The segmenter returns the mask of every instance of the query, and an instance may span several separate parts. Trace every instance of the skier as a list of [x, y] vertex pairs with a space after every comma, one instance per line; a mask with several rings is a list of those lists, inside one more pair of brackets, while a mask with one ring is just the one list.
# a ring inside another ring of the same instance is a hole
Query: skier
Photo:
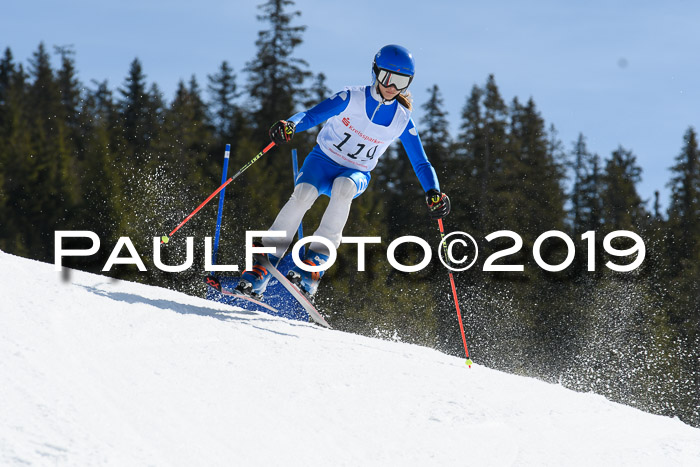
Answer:
[[[286, 231], [286, 237], [262, 237], [262, 246], [275, 248], [275, 253], [267, 255], [272, 265], [277, 266], [291, 243], [294, 234], [304, 215], [320, 195], [330, 196], [330, 200], [315, 235], [326, 238], [337, 248], [340, 243], [352, 200], [364, 192], [369, 184], [371, 171], [377, 164], [379, 158], [396, 138], [400, 139], [424, 191], [430, 215], [434, 219], [440, 219], [450, 212], [450, 201], [446, 194], [441, 192], [436, 174], [426, 155], [411, 116], [412, 106], [410, 94], [407, 90], [414, 76], [414, 62], [412, 54], [406, 48], [396, 45], [386, 45], [375, 55], [372, 67], [372, 84], [368, 86], [348, 87], [310, 109], [274, 123], [269, 131], [270, 139], [279, 145], [290, 141], [295, 133], [305, 131], [327, 120], [317, 137], [317, 144], [305, 159], [297, 177], [292, 195], [279, 213], [269, 230]], [[240, 292], [255, 297], [262, 296], [272, 274], [254, 260], [253, 269], [244, 271], [236, 288]], [[323, 272], [308, 272], [294, 265], [287, 275], [288, 279], [309, 296], [315, 294]], [[328, 260], [330, 252], [325, 244], [313, 242], [308, 247], [303, 262], [312, 266], [321, 265]]]

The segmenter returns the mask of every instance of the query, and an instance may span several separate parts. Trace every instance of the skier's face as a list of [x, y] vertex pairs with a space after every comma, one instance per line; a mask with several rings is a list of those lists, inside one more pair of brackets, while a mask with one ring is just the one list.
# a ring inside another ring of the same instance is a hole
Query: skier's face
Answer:
[[378, 83], [379, 90], [383, 98], [387, 100], [391, 100], [395, 98], [399, 93], [399, 92], [394, 85], [390, 85], [389, 87], [385, 87], [382, 83]]

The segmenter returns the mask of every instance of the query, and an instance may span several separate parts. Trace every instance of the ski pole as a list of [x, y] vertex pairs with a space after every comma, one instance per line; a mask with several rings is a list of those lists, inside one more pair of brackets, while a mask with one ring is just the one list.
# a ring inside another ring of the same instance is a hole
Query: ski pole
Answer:
[[[467, 360], [466, 363], [471, 369], [473, 363], [469, 356], [469, 354], [465, 334], [456, 288], [454, 278], [451, 270], [448, 270], [451, 286], [454, 301], [464, 347]], [[446, 260], [449, 261], [448, 251], [445, 239], [444, 229], [442, 219], [438, 219], [438, 223], [441, 236], [441, 240]]]
[[251, 160], [247, 163], [233, 176], [225, 182], [218, 188], [177, 226], [167, 235], [163, 235], [161, 238], [161, 244], [168, 243], [170, 237], [182, 227], [187, 222], [206, 204], [230, 183], [238, 177], [254, 163], [272, 148], [276, 144], [272, 141], [259, 153]]

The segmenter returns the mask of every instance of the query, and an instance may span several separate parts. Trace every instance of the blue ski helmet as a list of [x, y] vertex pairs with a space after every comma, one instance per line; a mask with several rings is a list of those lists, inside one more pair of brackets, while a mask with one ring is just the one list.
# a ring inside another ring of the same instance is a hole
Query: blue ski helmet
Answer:
[[[401, 87], [396, 83], [397, 90], [406, 89], [410, 83], [415, 73], [415, 66], [412, 54], [405, 48], [401, 46], [392, 44], [382, 47], [375, 56], [373, 64], [373, 76], [385, 85], [394, 84], [391, 75], [396, 74], [405, 76], [409, 78], [406, 83], [401, 83]], [[381, 69], [391, 73], [382, 73]]]

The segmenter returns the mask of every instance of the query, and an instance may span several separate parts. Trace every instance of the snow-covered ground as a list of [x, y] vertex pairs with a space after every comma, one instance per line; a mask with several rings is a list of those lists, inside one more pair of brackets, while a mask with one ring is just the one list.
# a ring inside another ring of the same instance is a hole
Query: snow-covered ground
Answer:
[[644, 413], [591, 394], [582, 394], [532, 379], [505, 374], [476, 365], [469, 369], [463, 360], [423, 347], [367, 338], [231, 307], [160, 288], [119, 281], [75, 271], [67, 284], [51, 265], [0, 253], [0, 465], [235, 466], [309, 465], [522, 466], [643, 466], [700, 465], [700, 431], [676, 420]]

